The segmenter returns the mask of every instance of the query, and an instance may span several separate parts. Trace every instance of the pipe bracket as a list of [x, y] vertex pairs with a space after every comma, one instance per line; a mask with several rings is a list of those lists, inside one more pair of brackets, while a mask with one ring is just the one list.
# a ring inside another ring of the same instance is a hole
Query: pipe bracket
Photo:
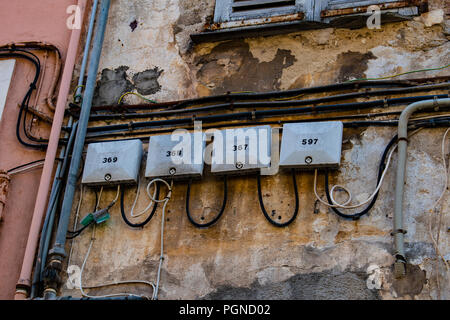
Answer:
[[389, 234], [392, 236], [394, 236], [394, 235], [399, 233], [404, 234], [408, 233], [407, 232], [407, 230], [403, 229], [398, 229], [393, 231]]

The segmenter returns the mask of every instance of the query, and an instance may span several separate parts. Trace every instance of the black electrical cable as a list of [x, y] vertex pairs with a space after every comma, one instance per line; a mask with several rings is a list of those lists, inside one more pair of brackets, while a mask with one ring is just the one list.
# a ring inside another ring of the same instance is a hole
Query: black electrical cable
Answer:
[[283, 223], [280, 223], [275, 221], [270, 217], [265, 208], [263, 200], [261, 184], [261, 176], [259, 173], [257, 176], [258, 199], [259, 201], [260, 207], [266, 219], [273, 225], [280, 228], [285, 227], [291, 224], [296, 218], [298, 214], [299, 208], [299, 200], [297, 184], [296, 179], [295, 169], [291, 169], [291, 171], [293, 182], [295, 198], [295, 207], [294, 212], [291, 218], [287, 221]]
[[221, 217], [222, 216], [226, 206], [227, 200], [228, 189], [227, 186], [227, 175], [223, 175], [223, 190], [224, 188], [222, 206], [219, 212], [215, 217], [215, 218], [210, 221], [206, 223], [199, 223], [194, 220], [191, 215], [190, 208], [189, 210], [190, 195], [190, 191], [192, 182], [192, 178], [188, 182], [186, 196], [186, 211], [188, 219], [192, 225], [193, 225], [198, 228], [207, 228], [211, 226], [217, 222]]
[[[75, 231], [72, 231], [68, 230], [67, 233], [71, 234], [70, 236], [66, 236], [66, 239], [73, 239], [80, 235], [85, 229], [93, 223], [93, 220], [86, 225]], [[94, 205], [93, 212], [96, 212], [97, 211], [98, 195], [97, 190], [94, 190], [95, 196], [95, 201]], [[80, 197], [82, 196], [81, 194]]]
[[[143, 227], [151, 220], [155, 213], [157, 208], [158, 204], [156, 201], [150, 214], [143, 222], [139, 223], [133, 223], [129, 221], [126, 215], [124, 207], [124, 198], [125, 192], [123, 187], [121, 190], [120, 203], [121, 215], [125, 223], [129, 226], [135, 228], [139, 228]], [[159, 199], [160, 188], [158, 183], [156, 183], [156, 199]]]
[[192, 124], [193, 120], [200, 121], [204, 123], [214, 123], [228, 121], [262, 119], [260, 118], [274, 117], [297, 114], [316, 113], [342, 111], [347, 111], [371, 108], [392, 106], [396, 105], [407, 104], [418, 101], [432, 99], [448, 98], [449, 94], [443, 94], [439, 95], [431, 95], [421, 96], [403, 97], [363, 102], [358, 102], [330, 105], [324, 105], [305, 107], [250, 111], [203, 116], [171, 119], [137, 122], [133, 122], [102, 126], [88, 127], [86, 132], [107, 132], [118, 131], [123, 133], [142, 128], [182, 125], [188, 125]]
[[39, 160], [31, 161], [31, 162], [17, 166], [8, 170], [7, 169], [7, 173], [12, 172], [10, 171], [15, 171], [15, 170], [23, 168], [36, 163], [43, 162], [45, 161], [45, 159], [41, 159]]
[[344, 100], [349, 100], [363, 97], [376, 96], [383, 96], [397, 94], [403, 94], [423, 91], [442, 90], [450, 88], [450, 82], [445, 82], [443, 83], [417, 86], [405, 88], [399, 88], [359, 92], [355, 92], [304, 100], [265, 101], [243, 102], [233, 102], [215, 105], [211, 105], [188, 109], [166, 110], [150, 112], [151, 113], [126, 113], [104, 114], [94, 114], [90, 116], [90, 121], [121, 119], [148, 118], [163, 117], [188, 113], [198, 114], [199, 112], [203, 112], [215, 110], [225, 110], [230, 108], [235, 109], [241, 108], [274, 107], [288, 107], [314, 105], [330, 102], [334, 102]]
[[[29, 61], [33, 63], [35, 67], [35, 75], [25, 96], [21, 104], [17, 120], [16, 129], [16, 136], [19, 142], [23, 145], [27, 147], [44, 150], [47, 146], [47, 144], [32, 144], [24, 141], [21, 136], [20, 131], [22, 117], [26, 118], [26, 113], [28, 109], [28, 104], [31, 97], [32, 93], [35, 89], [40, 76], [41, 70], [40, 62], [38, 57], [32, 53], [25, 50], [17, 49], [10, 49], [6, 50], [4, 49], [0, 51], [9, 51], [0, 53], [0, 58], [21, 58]], [[23, 128], [24, 132], [29, 139], [33, 141], [34, 140], [39, 142], [44, 140], [33, 138], [26, 130], [26, 125], [24, 121]], [[12, 51], [19, 51], [17, 52], [10, 52]]]
[[[357, 220], [368, 213], [372, 208], [376, 202], [378, 197], [379, 191], [378, 191], [373, 198], [367, 207], [363, 210], [359, 212], [352, 214], [346, 214], [334, 207], [330, 208], [339, 216], [346, 219]], [[389, 151], [392, 147], [397, 141], [397, 135], [395, 135], [390, 141], [386, 147], [381, 158], [378, 171], [377, 184], [378, 185], [381, 179], [383, 172], [385, 169], [385, 164]], [[325, 191], [328, 202], [331, 205], [333, 205], [330, 194], [329, 189], [329, 172], [330, 171], [326, 170], [324, 176], [325, 174]]]
[[83, 231], [93, 223], [93, 221], [90, 222], [90, 223], [86, 225], [75, 231], [68, 231], [71, 235], [66, 236], [66, 239], [71, 240], [69, 239], [73, 239], [80, 235], [82, 232]]
[[[378, 116], [394, 115], [402, 113], [399, 111], [391, 111], [393, 112], [374, 113], [354, 115], [329, 117], [323, 118], [296, 119], [292, 120], [261, 121], [231, 122], [202, 126], [203, 130], [214, 128], [235, 127], [255, 125], [281, 125], [285, 123], [300, 123], [326, 121], [331, 121], [364, 118], [372, 118]], [[376, 126], [398, 126], [398, 119], [389, 119], [387, 120], [379, 120], [349, 121], [343, 122], [344, 127], [350, 128]], [[174, 127], [155, 130], [149, 130], [129, 131], [125, 133], [128, 136], [133, 136], [146, 135], [143, 137], [138, 137], [139, 139], [148, 140], [148, 135], [169, 133], [176, 129], [194, 130], [193, 126], [189, 127], [187, 126], [181, 127]], [[90, 143], [97, 142], [103, 142], [120, 140], [123, 141], [137, 138], [126, 138], [109, 140], [105, 140], [104, 138], [111, 137], [123, 137], [125, 132], [119, 131], [108, 132], [97, 134], [88, 134], [86, 141]], [[442, 119], [447, 119], [443, 116], [439, 118], [441, 125], [445, 126], [445, 122], [442, 122]], [[442, 110], [448, 110], [448, 108], [443, 107]], [[439, 123], [437, 119], [435, 123]]]
[[175, 101], [171, 103], [143, 104], [128, 106], [135, 110], [153, 107], [169, 106], [172, 109], [178, 109], [194, 105], [199, 105], [216, 102], [227, 101], [258, 100], [276, 98], [286, 98], [299, 95], [329, 92], [365, 88], [395, 87], [396, 86], [401, 88], [412, 87], [427, 81], [448, 81], [448, 77], [432, 77], [434, 78], [420, 79], [396, 80], [359, 81], [339, 83], [321, 86], [311, 87], [281, 91], [257, 92], [230, 92], [221, 95], [209, 96], [179, 101]]
[[41, 142], [47, 143], [48, 141], [47, 139], [39, 138], [37, 138], [30, 134], [30, 132], [28, 132], [26, 128], [27, 122], [27, 114], [29, 110], [29, 104], [31, 96], [30, 94], [24, 106], [24, 111], [25, 111], [23, 115], [23, 130], [25, 134], [26, 137], [31, 141], [39, 143], [43, 143]]
[[[29, 102], [31, 98], [32, 92], [36, 89], [37, 81], [39, 80], [39, 76], [41, 71], [41, 66], [39, 58], [31, 52], [21, 49], [16, 48], [8, 49], [2, 48], [0, 51], [6, 51], [11, 52], [9, 53], [0, 53], [0, 57], [4, 56], [6, 57], [11, 55], [16, 58], [20, 57], [28, 60], [34, 62], [36, 69], [36, 75], [34, 80], [30, 86], [30, 88], [25, 97], [21, 105], [21, 109], [19, 113], [18, 121], [19, 122], [22, 117], [22, 113], [23, 111], [23, 130], [27, 138], [32, 141], [39, 143], [44, 142], [48, 142], [48, 140], [46, 139], [37, 138], [33, 136], [27, 131], [26, 126], [26, 122]], [[29, 54], [31, 57], [27, 56], [23, 54], [22, 53]], [[23, 52], [21, 53], [12, 53], [12, 51], [17, 52]], [[29, 147], [31, 145], [26, 145]], [[21, 125], [18, 123], [19, 126]]]

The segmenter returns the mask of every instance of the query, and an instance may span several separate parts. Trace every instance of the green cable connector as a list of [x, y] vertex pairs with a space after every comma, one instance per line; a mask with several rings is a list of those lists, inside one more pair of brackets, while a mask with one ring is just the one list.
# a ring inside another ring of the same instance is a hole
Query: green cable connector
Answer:
[[85, 226], [89, 225], [90, 224], [94, 221], [94, 218], [92, 213], [90, 213], [84, 217], [81, 222], [82, 225]]
[[96, 224], [100, 224], [110, 219], [110, 215], [108, 211], [109, 207], [108, 208], [102, 209], [93, 213], [90, 213], [83, 218], [81, 222], [82, 226], [86, 226], [90, 224], [95, 221]]

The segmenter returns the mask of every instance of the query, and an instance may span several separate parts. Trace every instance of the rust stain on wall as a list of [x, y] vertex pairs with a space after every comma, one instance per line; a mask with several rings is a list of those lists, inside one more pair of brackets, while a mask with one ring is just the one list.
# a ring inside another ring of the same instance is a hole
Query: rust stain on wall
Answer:
[[337, 78], [337, 82], [342, 82], [347, 81], [353, 79], [364, 78], [364, 73], [368, 67], [368, 60], [377, 58], [371, 52], [365, 53], [355, 52], [351, 51], [347, 51], [338, 55], [336, 64], [339, 66], [339, 73]]
[[231, 41], [220, 44], [213, 48], [210, 53], [197, 58], [195, 63], [199, 68], [197, 75], [199, 82], [210, 90], [211, 94], [220, 94], [229, 91], [233, 92], [248, 91], [263, 91], [276, 90], [280, 88], [280, 80], [283, 69], [292, 65], [297, 59], [290, 50], [278, 49], [276, 54], [273, 60], [269, 62], [260, 62], [250, 53], [249, 46], [245, 41]]

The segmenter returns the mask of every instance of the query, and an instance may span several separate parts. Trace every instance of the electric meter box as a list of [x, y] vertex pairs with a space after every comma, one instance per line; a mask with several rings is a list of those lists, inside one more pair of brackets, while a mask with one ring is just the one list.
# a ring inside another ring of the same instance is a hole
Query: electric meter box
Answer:
[[204, 163], [203, 158], [205, 146], [205, 140], [202, 133], [183, 133], [179, 134], [157, 135], [150, 137], [149, 144], [145, 176], [149, 178], [171, 178], [175, 179], [194, 178], [200, 178], [203, 173]]
[[281, 147], [280, 163], [280, 167], [289, 168], [311, 169], [320, 168], [337, 168], [340, 164], [343, 134], [343, 123], [338, 121], [328, 122], [292, 123], [284, 124]]
[[271, 164], [271, 148], [272, 132], [270, 126], [260, 126], [219, 130], [214, 133], [211, 172], [214, 174], [243, 174], [255, 172], [263, 168], [269, 168]]
[[86, 158], [82, 180], [83, 184], [95, 185], [126, 184], [132, 184], [137, 182], [140, 167], [142, 158], [143, 149], [142, 142], [136, 138], [136, 140], [118, 141], [95, 143], [89, 144]]

